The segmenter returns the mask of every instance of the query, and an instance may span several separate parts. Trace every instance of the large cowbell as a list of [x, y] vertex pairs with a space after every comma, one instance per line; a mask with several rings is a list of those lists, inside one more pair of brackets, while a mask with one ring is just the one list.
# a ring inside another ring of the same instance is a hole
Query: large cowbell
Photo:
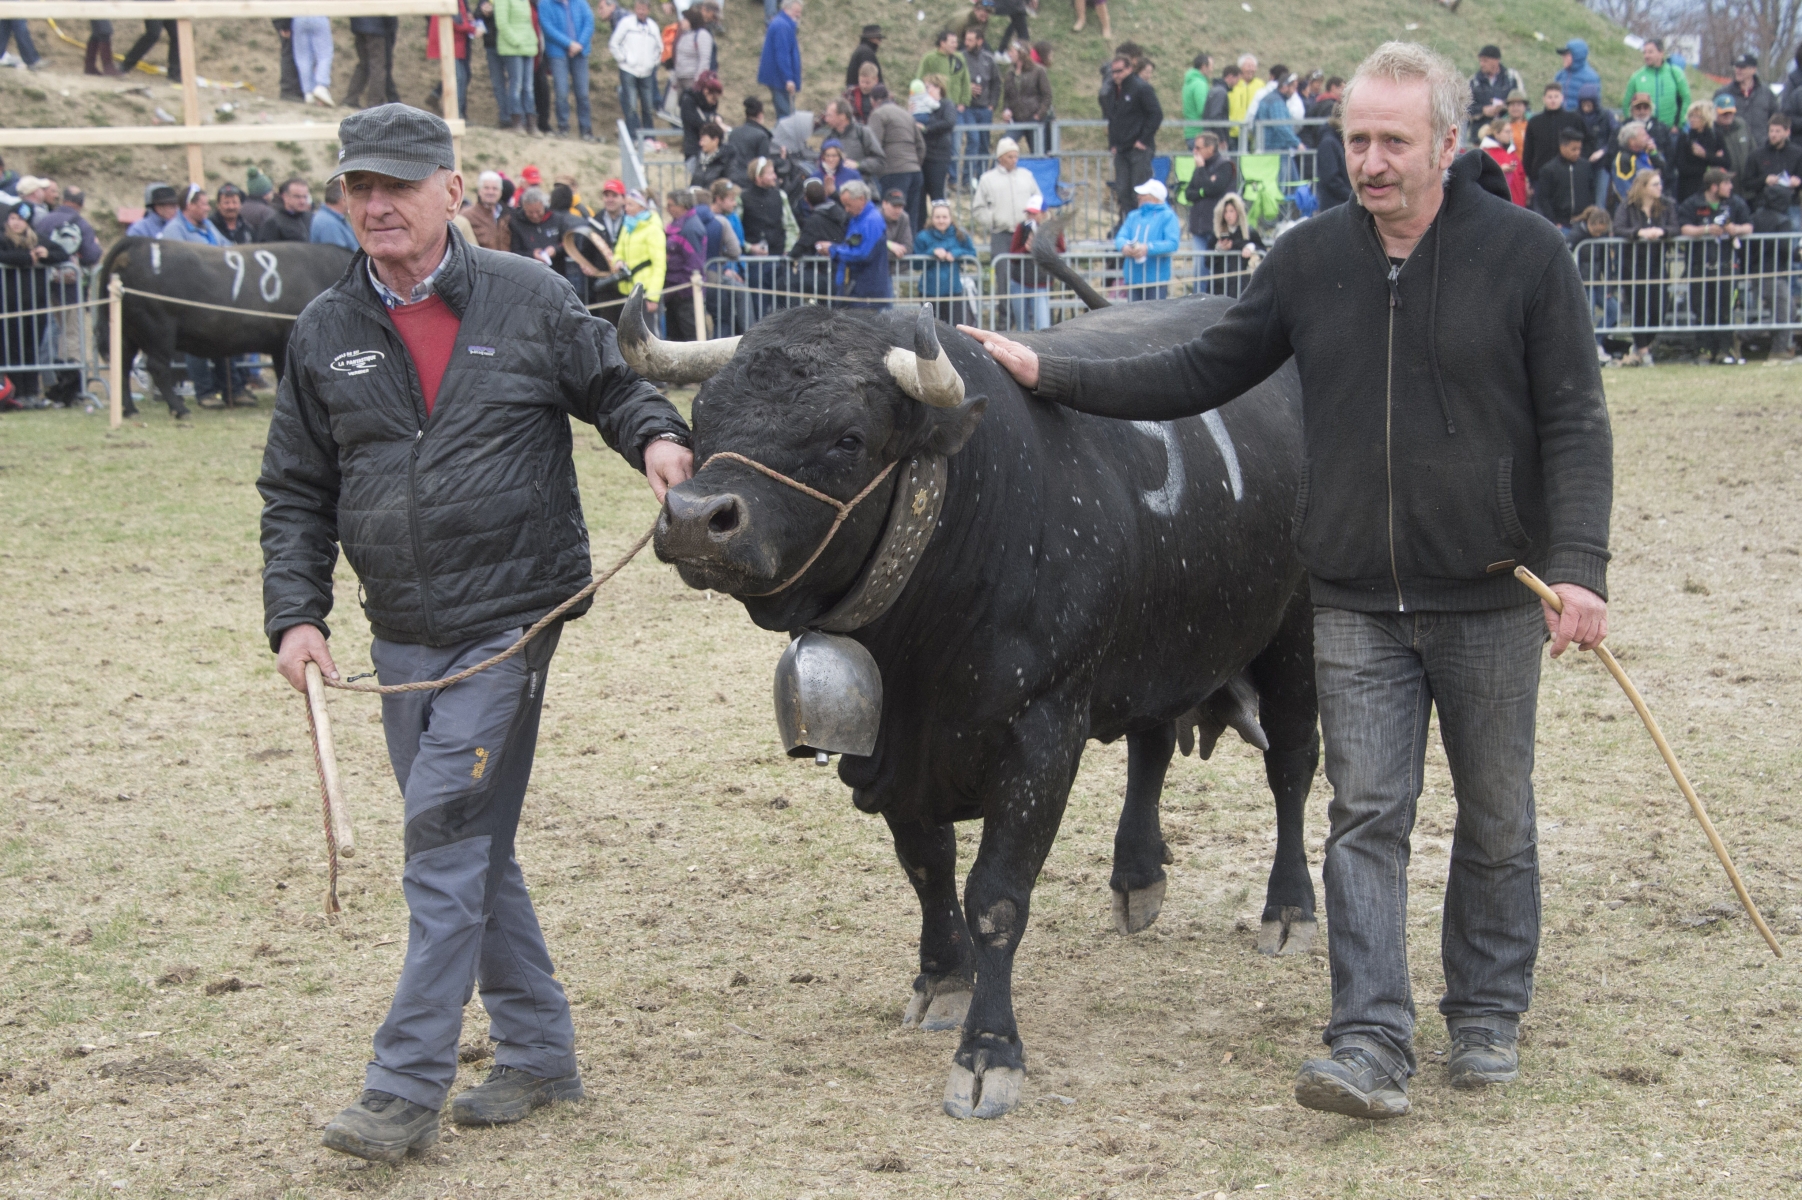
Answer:
[[868, 757], [875, 749], [882, 703], [882, 683], [879, 668], [866, 648], [850, 637], [808, 630], [790, 641], [775, 670], [774, 697], [778, 722], [784, 745], [791, 757], [813, 757], [823, 763], [830, 752]]

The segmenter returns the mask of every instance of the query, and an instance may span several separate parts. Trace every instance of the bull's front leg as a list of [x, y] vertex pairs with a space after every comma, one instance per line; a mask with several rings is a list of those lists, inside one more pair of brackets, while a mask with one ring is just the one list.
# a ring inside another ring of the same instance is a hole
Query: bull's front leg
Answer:
[[926, 825], [916, 821], [897, 821], [892, 814], [886, 814], [897, 855], [921, 906], [920, 969], [904, 1017], [904, 1026], [936, 1031], [961, 1027], [969, 1007], [975, 970], [975, 954], [957, 894], [955, 828], [952, 824]]
[[991, 778], [1001, 781], [986, 799], [983, 838], [965, 889], [965, 911], [975, 948], [976, 978], [971, 1004], [945, 1092], [944, 1111], [955, 1118], [996, 1118], [1017, 1107], [1026, 1069], [1011, 994], [1013, 960], [1028, 920], [1032, 886], [1054, 841], [1083, 744], [1083, 733], [1074, 717], [1054, 711], [1056, 703], [1039, 703], [1015, 721], [1013, 746], [991, 769]]
[[1176, 743], [1175, 722], [1167, 722], [1153, 729], [1128, 735], [1128, 773], [1125, 799], [1115, 837], [1114, 866], [1110, 886], [1116, 930], [1123, 935], [1142, 931], [1156, 920], [1165, 894], [1167, 877], [1163, 867], [1173, 860], [1162, 837], [1159, 809], [1161, 792]]

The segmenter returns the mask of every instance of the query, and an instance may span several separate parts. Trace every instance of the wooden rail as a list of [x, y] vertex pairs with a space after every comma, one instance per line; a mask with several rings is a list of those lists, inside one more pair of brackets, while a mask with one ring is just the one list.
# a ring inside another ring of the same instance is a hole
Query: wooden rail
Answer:
[[[297, 10], [291, 0], [0, 0], [0, 19], [105, 20], [174, 20], [176, 54], [182, 72], [183, 122], [181, 126], [148, 126], [17, 128], [0, 129], [0, 147], [156, 145], [186, 145], [190, 183], [206, 186], [202, 148], [206, 145], [336, 140], [337, 123], [202, 125], [192, 21], [199, 19], [290, 18]], [[428, 15], [455, 17], [458, 0], [312, 0], [300, 7], [308, 14], [334, 17]], [[457, 89], [452, 20], [442, 18], [438, 24], [443, 106], [447, 112], [456, 106]], [[450, 117], [455, 162], [459, 169], [464, 121]]]

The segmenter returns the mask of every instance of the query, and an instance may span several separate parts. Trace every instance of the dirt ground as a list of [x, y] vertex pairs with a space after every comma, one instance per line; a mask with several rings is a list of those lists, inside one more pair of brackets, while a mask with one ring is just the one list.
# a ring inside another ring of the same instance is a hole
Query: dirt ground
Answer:
[[[768, 692], [782, 637], [754, 630], [735, 602], [690, 591], [646, 554], [603, 591], [593, 614], [568, 628], [556, 661], [519, 854], [573, 1003], [589, 1100], [505, 1130], [450, 1134], [434, 1153], [390, 1171], [323, 1151], [316, 1128], [353, 1097], [405, 945], [398, 807], [371, 698], [331, 699], [361, 850], [345, 870], [343, 919], [323, 920], [324, 849], [302, 704], [274, 675], [261, 628], [255, 475], [269, 411], [203, 412], [181, 427], [159, 411], [110, 435], [100, 417], [49, 411], [0, 420], [0, 925], [0, 1194], [25, 1197], [669, 1196], [1274, 1197], [1771, 1196], [1802, 1193], [1801, 995], [1802, 825], [1796, 818], [1802, 700], [1802, 370], [1776, 366], [1611, 373], [1618, 467], [1612, 644], [1649, 697], [1792, 957], [1775, 961], [1748, 924], [1633, 714], [1596, 662], [1574, 653], [1545, 672], [1538, 774], [1546, 932], [1520, 1084], [1471, 1096], [1444, 1086], [1436, 936], [1453, 807], [1437, 752], [1415, 839], [1411, 948], [1422, 1015], [1414, 1116], [1379, 1127], [1303, 1111], [1289, 1097], [1293, 1068], [1316, 1050], [1329, 999], [1324, 958], [1261, 959], [1251, 948], [1273, 829], [1259, 762], [1238, 742], [1172, 769], [1164, 826], [1178, 858], [1159, 923], [1130, 940], [1111, 932], [1106, 884], [1125, 750], [1091, 746], [1037, 897], [1015, 987], [1030, 1071], [1021, 1110], [999, 1123], [955, 1123], [938, 1112], [954, 1036], [898, 1028], [916, 962], [917, 910], [877, 820], [856, 813], [834, 773], [781, 756]], [[609, 560], [653, 519], [650, 494], [590, 432], [576, 450], [598, 559]], [[368, 669], [354, 578], [341, 571], [335, 649], [348, 672]], [[1316, 871], [1327, 797], [1321, 781], [1307, 817]], [[478, 1059], [486, 1027], [472, 1010], [464, 1042]]]

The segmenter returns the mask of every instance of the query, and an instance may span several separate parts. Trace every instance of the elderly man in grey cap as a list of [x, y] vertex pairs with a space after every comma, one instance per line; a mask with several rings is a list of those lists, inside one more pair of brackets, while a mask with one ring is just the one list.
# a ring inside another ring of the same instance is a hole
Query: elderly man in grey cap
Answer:
[[[327, 624], [339, 546], [360, 579], [376, 669], [383, 685], [440, 679], [497, 654], [591, 578], [590, 555], [572, 457], [571, 417], [590, 423], [631, 466], [644, 471], [656, 496], [692, 474], [687, 427], [672, 406], [620, 359], [612, 326], [587, 313], [566, 280], [533, 259], [472, 247], [451, 230], [463, 196], [448, 126], [437, 117], [396, 103], [364, 110], [341, 122], [339, 167], [360, 252], [338, 283], [310, 304], [296, 323], [261, 473], [266, 629], [281, 675], [303, 691], [308, 663], [336, 679]], [[326, 1147], [386, 1163], [437, 1142], [440, 1115], [455, 1077], [463, 1008], [478, 987], [498, 1049], [487, 1081], [456, 1096], [452, 1119], [467, 1126], [509, 1123], [550, 1102], [582, 1098], [571, 1016], [514, 855], [514, 839], [533, 758], [548, 669], [562, 625], [552, 624], [514, 658], [448, 688], [384, 696], [382, 715], [391, 762], [405, 802], [403, 890], [411, 913], [407, 951], [393, 1003], [376, 1036], [362, 1095], [324, 1128]]]

